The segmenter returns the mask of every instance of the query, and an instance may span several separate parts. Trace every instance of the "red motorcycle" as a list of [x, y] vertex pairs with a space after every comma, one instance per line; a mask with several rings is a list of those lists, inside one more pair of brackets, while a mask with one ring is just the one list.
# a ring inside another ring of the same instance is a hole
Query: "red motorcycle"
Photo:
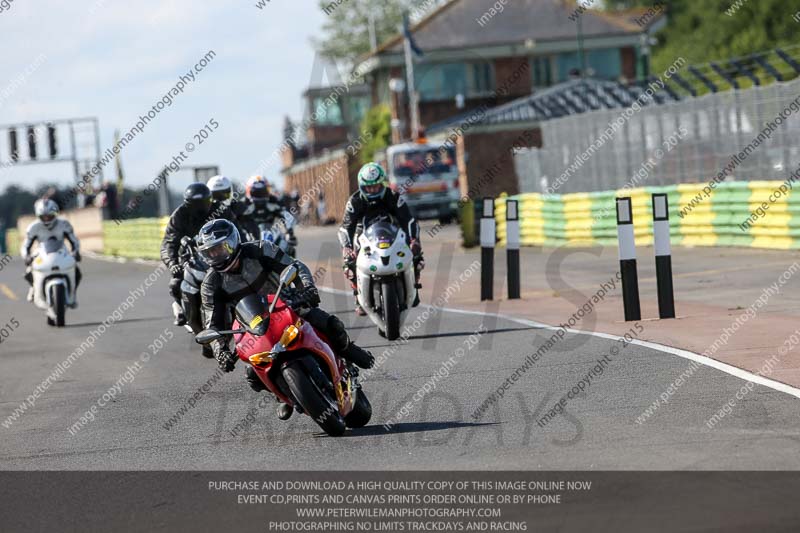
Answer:
[[268, 390], [299, 412], [308, 415], [330, 436], [342, 436], [348, 427], [357, 428], [365, 426], [371, 418], [372, 410], [370, 403], [357, 381], [357, 370], [349, 366], [343, 359], [333, 352], [326, 337], [300, 318], [279, 296], [297, 276], [297, 269], [292, 264], [281, 273], [279, 286], [275, 294], [267, 297], [252, 295], [244, 298], [236, 305], [233, 325], [230, 331], [206, 330], [197, 335], [196, 342], [204, 344], [230, 336], [234, 337], [236, 353], [240, 359], [251, 365]]

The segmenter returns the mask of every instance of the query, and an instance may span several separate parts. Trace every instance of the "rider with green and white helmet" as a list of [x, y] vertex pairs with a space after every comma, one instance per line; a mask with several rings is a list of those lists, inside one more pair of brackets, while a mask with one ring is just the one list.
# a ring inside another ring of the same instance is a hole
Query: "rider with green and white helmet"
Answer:
[[[365, 227], [378, 215], [391, 214], [408, 237], [410, 247], [415, 259], [417, 282], [419, 282], [419, 273], [424, 267], [421, 244], [419, 238], [419, 227], [403, 197], [389, 188], [386, 172], [381, 165], [373, 162], [363, 166], [358, 175], [358, 190], [351, 196], [346, 205], [342, 224], [338, 234], [343, 253], [345, 275], [350, 282], [354, 295], [357, 295], [355, 268], [357, 254], [354, 246], [357, 227], [363, 222]], [[362, 317], [366, 314], [356, 300], [356, 314]], [[419, 304], [417, 298], [415, 305]]]

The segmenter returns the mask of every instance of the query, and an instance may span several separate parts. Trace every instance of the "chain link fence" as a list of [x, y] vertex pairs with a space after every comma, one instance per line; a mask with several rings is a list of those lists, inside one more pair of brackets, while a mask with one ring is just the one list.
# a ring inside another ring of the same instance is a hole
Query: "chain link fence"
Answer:
[[716, 93], [665, 104], [644, 106], [596, 150], [587, 151], [610, 125], [622, 116], [623, 109], [601, 110], [542, 122], [543, 148], [523, 148], [515, 153], [515, 164], [522, 192], [558, 193], [589, 192], [638, 187], [704, 182], [715, 176], [729, 164], [732, 156], [741, 152], [772, 122], [783, 112], [783, 122], [740, 163], [727, 180], [783, 180], [800, 164], [800, 115], [797, 100], [800, 95], [800, 78], [789, 82]]

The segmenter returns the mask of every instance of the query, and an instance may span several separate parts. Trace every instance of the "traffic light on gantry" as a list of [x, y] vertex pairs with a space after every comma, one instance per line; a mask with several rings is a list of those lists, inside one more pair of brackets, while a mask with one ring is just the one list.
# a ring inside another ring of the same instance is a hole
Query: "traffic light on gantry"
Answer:
[[29, 156], [31, 160], [37, 160], [36, 135], [35, 128], [32, 126], [27, 126], [27, 140], [28, 144]]
[[56, 159], [58, 152], [56, 130], [55, 126], [52, 124], [47, 124], [48, 139], [48, 143], [49, 153], [50, 159]]
[[19, 154], [19, 150], [17, 132], [15, 129], [11, 129], [8, 131], [9, 137], [9, 141], [10, 159], [14, 162], [18, 161]]

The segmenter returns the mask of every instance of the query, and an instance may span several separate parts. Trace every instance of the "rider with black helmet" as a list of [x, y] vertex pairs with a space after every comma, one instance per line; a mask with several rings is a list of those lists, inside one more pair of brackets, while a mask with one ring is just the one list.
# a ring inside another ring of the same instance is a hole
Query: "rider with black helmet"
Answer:
[[[205, 223], [212, 219], [226, 219], [237, 223], [236, 217], [227, 205], [213, 201], [210, 189], [204, 183], [191, 183], [185, 191], [183, 203], [174, 211], [169, 220], [161, 248], [161, 259], [173, 275], [169, 286], [171, 294], [177, 303], [183, 308], [181, 291], [180, 287], [183, 279], [183, 265], [180, 259], [180, 250], [183, 237], [194, 238]], [[179, 326], [186, 324], [186, 316], [182, 313], [178, 313], [175, 323]]]
[[[236, 305], [241, 299], [252, 294], [266, 295], [275, 293], [279, 283], [279, 276], [283, 269], [294, 263], [298, 269], [298, 276], [286, 297], [293, 310], [312, 326], [326, 335], [334, 351], [347, 360], [362, 368], [371, 368], [375, 362], [372, 354], [354, 344], [350, 339], [341, 320], [319, 308], [320, 299], [310, 271], [307, 266], [291, 257], [268, 242], [264, 241], [242, 243], [238, 230], [233, 224], [225, 220], [214, 220], [204, 225], [198, 236], [198, 252], [210, 268], [202, 286], [202, 302], [207, 320], [206, 328], [219, 331], [228, 328], [229, 307]], [[234, 369], [236, 357], [229, 349], [227, 340], [219, 340], [212, 343], [215, 356], [224, 371], [229, 372]], [[247, 367], [247, 378], [252, 388], [258, 392], [266, 389], [252, 368]], [[292, 412], [291, 407], [282, 403], [277, 413], [281, 419], [288, 419]]]
[[[259, 224], [266, 224], [270, 227], [278, 221], [283, 221], [285, 206], [281, 200], [271, 190], [269, 183], [260, 176], [253, 176], [246, 185], [246, 209], [240, 216], [242, 228], [247, 232], [252, 240], [258, 240], [260, 236]], [[296, 241], [291, 227], [284, 227], [291, 245], [295, 245]]]

